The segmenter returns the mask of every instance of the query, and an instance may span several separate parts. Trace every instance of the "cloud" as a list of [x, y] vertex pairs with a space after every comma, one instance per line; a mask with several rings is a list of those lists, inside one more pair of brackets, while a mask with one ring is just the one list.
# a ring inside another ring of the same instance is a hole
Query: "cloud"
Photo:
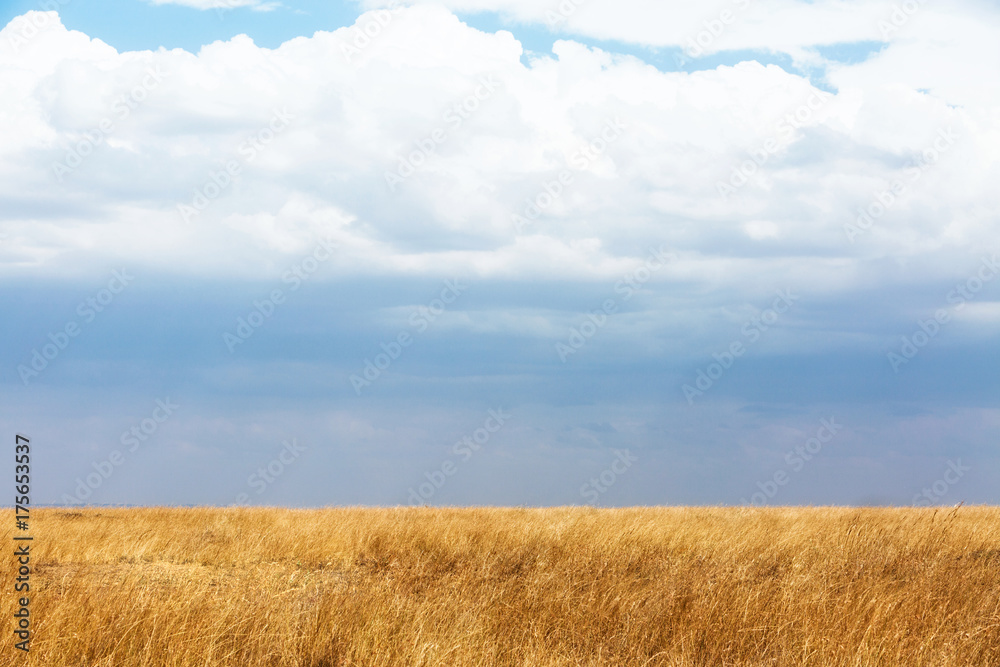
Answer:
[[[328, 279], [362, 276], [469, 276], [484, 280], [580, 281], [611, 286], [641, 262], [649, 246], [669, 245], [680, 254], [676, 265], [652, 278], [650, 288], [680, 286], [752, 304], [791, 282], [814, 294], [847, 298], [866, 281], [927, 283], [964, 274], [973, 248], [989, 246], [999, 230], [995, 216], [1000, 92], [990, 82], [999, 67], [988, 27], [975, 27], [971, 13], [954, 17], [940, 40], [928, 42], [913, 18], [913, 32], [862, 63], [831, 65], [832, 94], [820, 90], [802, 75], [752, 61], [690, 73], [661, 71], [644, 62], [566, 39], [527, 60], [512, 33], [476, 31], [441, 6], [421, 5], [395, 11], [371, 11], [349, 27], [291, 40], [275, 49], [261, 48], [245, 35], [207, 45], [194, 55], [181, 49], [119, 53], [104, 43], [63, 27], [54, 13], [28, 13], [0, 31], [0, 118], [12, 132], [0, 150], [0, 231], [9, 235], [0, 249], [0, 271], [8, 275], [76, 275], [129, 259], [158, 271], [251, 280], [277, 276], [320, 236], [331, 237], [343, 250]], [[767, 11], [789, 34], [803, 5], [788, 3]], [[916, 266], [934, 268], [898, 268], [876, 260], [889, 255]], [[819, 3], [812, 17], [841, 6]], [[24, 25], [45, 23], [27, 39]], [[867, 223], [862, 212], [885, 210]]]
[[[512, 23], [537, 24], [567, 34], [655, 47], [684, 47], [705, 55], [727, 50], [756, 50], [780, 52], [801, 56], [816, 46], [874, 41], [890, 42], [917, 37], [928, 39], [941, 34], [941, 26], [954, 26], [953, 16], [966, 17], [995, 24], [999, 12], [986, 3], [957, 0], [934, 4], [921, 0], [890, 4], [866, 2], [862, 0], [780, 0], [764, 3], [751, 0], [728, 0], [708, 4], [671, 1], [653, 3], [642, 0], [410, 0], [406, 4], [443, 6], [460, 13], [496, 12]], [[369, 8], [393, 6], [395, 0], [365, 0], [362, 5]], [[952, 39], [956, 35], [948, 30], [947, 36]]]
[[[135, 483], [160, 485], [147, 502], [228, 502], [282, 438], [296, 436], [311, 447], [310, 484], [288, 486], [288, 502], [405, 502], [405, 490], [441, 460], [425, 453], [481, 422], [481, 407], [518, 408], [518, 423], [494, 459], [450, 502], [574, 502], [588, 472], [580, 450], [596, 451], [587, 466], [601, 470], [600, 447], [644, 448], [650, 480], [637, 486], [633, 502], [736, 502], [763, 475], [823, 419], [837, 414], [856, 435], [816, 469], [822, 493], [787, 500], [842, 502], [893, 477], [892, 497], [906, 503], [914, 492], [896, 467], [900, 449], [925, 456], [954, 433], [962, 447], [985, 441], [996, 422], [996, 378], [982, 371], [998, 327], [994, 281], [897, 376], [885, 357], [948, 301], [949, 290], [975, 277], [1000, 232], [1000, 123], [995, 10], [984, 4], [925, 5], [886, 33], [879, 25], [892, 6], [839, 2], [746, 3], [746, 15], [706, 42], [704, 51], [775, 48], [821, 70], [816, 78], [752, 60], [694, 71], [670, 71], [584, 42], [598, 38], [655, 46], [687, 46], [727, 8], [588, 1], [564, 19], [551, 53], [527, 53], [511, 31], [477, 31], [453, 13], [486, 10], [544, 26], [553, 2], [457, 2], [364, 13], [354, 25], [264, 48], [245, 35], [199, 49], [124, 52], [62, 25], [56, 12], [28, 12], [0, 30], [0, 270], [4, 311], [17, 326], [4, 328], [5, 400], [40, 425], [42, 441], [86, 444], [95, 452], [78, 452], [46, 496], [55, 500], [160, 395], [196, 406], [166, 429], [155, 459], [136, 463]], [[75, 305], [97, 293], [122, 266], [137, 279], [26, 391], [14, 370], [73, 320]], [[455, 277], [470, 288], [364, 396], [356, 396], [349, 381]], [[222, 339], [276, 287], [288, 288], [288, 302], [233, 355]], [[680, 390], [736, 341], [753, 347], [692, 407]], [[308, 256], [319, 238], [338, 244], [306, 288], [293, 294], [281, 277]], [[564, 365], [554, 352], [609, 298], [619, 308]], [[758, 340], [743, 332], [788, 288], [801, 300]], [[862, 58], [824, 59], [818, 46], [861, 40], [885, 45]], [[653, 247], [677, 256], [630, 291]], [[214, 480], [229, 470], [225, 489], [182, 477], [195, 468]], [[910, 478], [934, 473], [938, 463], [912, 461]], [[249, 445], [256, 452], [235, 466], [225, 458]], [[144, 490], [108, 492], [104, 499], [139, 498]], [[331, 469], [344, 485], [329, 496]], [[522, 494], [503, 479], [525, 480]]]

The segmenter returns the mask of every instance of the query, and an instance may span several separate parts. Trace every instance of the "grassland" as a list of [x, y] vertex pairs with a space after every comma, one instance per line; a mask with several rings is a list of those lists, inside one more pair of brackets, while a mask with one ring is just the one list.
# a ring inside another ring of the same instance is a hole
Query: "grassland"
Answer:
[[965, 507], [957, 509], [648, 508], [605, 510], [582, 508], [528, 509], [131, 509], [35, 510], [31, 607], [35, 633], [29, 658], [12, 646], [14, 557], [3, 558], [5, 639], [0, 665], [127, 666], [541, 665], [1000, 666], [1000, 508]]

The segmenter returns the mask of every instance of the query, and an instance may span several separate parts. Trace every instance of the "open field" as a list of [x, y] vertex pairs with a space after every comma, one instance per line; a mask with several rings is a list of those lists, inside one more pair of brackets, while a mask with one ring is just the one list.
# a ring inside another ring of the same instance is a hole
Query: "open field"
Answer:
[[963, 507], [956, 509], [727, 508], [547, 509], [46, 509], [33, 511], [31, 615], [36, 632], [28, 661], [12, 642], [14, 558], [3, 558], [5, 637], [1, 665], [115, 666], [554, 665], [637, 665], [1000, 666], [1000, 508]]

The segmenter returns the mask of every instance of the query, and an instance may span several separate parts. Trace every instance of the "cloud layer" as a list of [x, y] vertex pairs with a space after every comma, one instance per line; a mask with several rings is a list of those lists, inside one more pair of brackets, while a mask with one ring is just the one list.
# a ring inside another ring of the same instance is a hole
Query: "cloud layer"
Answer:
[[[508, 33], [486, 34], [468, 27], [443, 9], [423, 7], [363, 15], [354, 27], [294, 40], [273, 51], [256, 47], [247, 37], [207, 46], [197, 55], [179, 51], [123, 53], [62, 27], [55, 15], [28, 14], [0, 33], [4, 123], [11, 131], [0, 158], [5, 180], [6, 270], [61, 259], [95, 243], [99, 254], [137, 256], [158, 266], [254, 274], [277, 254], [301, 252], [318, 232], [337, 238], [352, 259], [343, 271], [461, 271], [508, 276], [613, 277], [648, 244], [671, 243], [686, 256], [677, 269], [686, 279], [740, 283], [738, 272], [806, 272], [801, 279], [823, 285], [865, 256], [918, 254], [981, 245], [996, 235], [990, 207], [996, 204], [997, 92], [962, 64], [987, 57], [988, 29], [952, 45], [935, 45], [935, 68], [921, 66], [930, 44], [895, 43], [859, 66], [829, 66], [834, 95], [825, 95], [801, 76], [752, 62], [695, 73], [663, 72], [636, 60], [561, 40], [552, 55], [523, 63], [519, 43]], [[898, 177], [908, 188], [863, 239], [852, 244], [844, 226]], [[46, 23], [36, 36], [23, 42], [22, 23]], [[942, 131], [954, 139], [938, 156], [932, 147]], [[45, 193], [46, 207], [28, 206]], [[918, 179], [905, 170], [926, 166]], [[197, 215], [183, 214], [197, 201]], [[274, 133], [275, 114], [285, 117]]]
[[[63, 26], [56, 12], [30, 12], [0, 30], [0, 266], [7, 308], [17, 310], [29, 283], [58, 309], [22, 312], [35, 329], [9, 334], [4, 387], [21, 384], [15, 370], [122, 266], [172, 288], [176, 294], [130, 291], [115, 302], [149, 310], [142, 322], [108, 323], [81, 361], [67, 352], [38, 384], [76, 386], [100, 368], [106, 384], [121, 389], [147, 373], [168, 384], [195, 377], [192, 395], [327, 396], [355, 402], [364, 418], [324, 407], [307, 428], [314, 437], [384, 447], [460, 432], [494, 393], [524, 401], [533, 417], [516, 433], [539, 472], [558, 467], [544, 452], [596, 443], [650, 447], [703, 445], [710, 453], [738, 445], [747, 454], [805, 437], [832, 402], [863, 403], [880, 393], [921, 404], [917, 415], [855, 413], [851, 443], [885, 439], [903, 422], [916, 449], [933, 448], [930, 435], [967, 420], [962, 443], [975, 443], [996, 419], [983, 403], [997, 383], [982, 376], [962, 380], [1000, 331], [995, 284], [980, 271], [996, 262], [1000, 169], [1000, 56], [994, 48], [998, 10], [980, 3], [923, 4], [894, 17], [893, 6], [846, 2], [727, 3], [712, 11], [665, 4], [586, 2], [569, 12], [534, 2], [457, 0], [366, 12], [354, 25], [261, 49], [246, 35], [187, 50], [124, 52]], [[796, 69], [748, 61], [707, 69], [672, 71], [586, 43], [595, 40], [718, 51], [768, 49], [792, 56]], [[414, 313], [434, 323], [413, 354], [386, 370], [371, 394], [355, 395], [351, 381], [401, 332], [415, 333]], [[477, 31], [455, 15], [483, 11], [563, 32], [550, 53], [527, 53], [511, 31]], [[932, 377], [899, 387], [886, 354], [905, 351], [939, 310], [948, 315], [932, 338], [948, 361], [919, 352]], [[290, 304], [232, 354], [221, 341], [276, 288]], [[242, 437], [242, 411], [212, 403], [226, 418], [214, 423], [206, 408], [181, 430], [207, 428], [235, 448]], [[408, 398], [463, 407], [405, 411], [389, 426], [372, 417]], [[865, 59], [835, 59], [820, 48], [866, 41], [884, 45]], [[471, 285], [457, 306], [433, 312], [443, 280]], [[739, 342], [748, 355], [720, 381], [712, 368]], [[795, 423], [780, 428], [760, 415], [776, 403]], [[881, 469], [889, 453], [876, 462], [840, 461], [841, 471]], [[794, 305], [770, 318], [778, 293], [791, 290]], [[197, 449], [188, 435], [175, 439], [178, 471], [188, 464], [181, 441]], [[279, 433], [277, 407], [261, 420], [268, 437]], [[924, 412], [951, 392], [954, 412]], [[315, 261], [317, 244], [336, 245], [332, 259]], [[687, 488], [685, 498], [711, 502], [712, 491]], [[679, 453], [689, 473], [707, 463]], [[314, 289], [294, 293], [295, 275]], [[702, 390], [692, 405], [684, 385]], [[370, 462], [373, 475], [393, 457]]]

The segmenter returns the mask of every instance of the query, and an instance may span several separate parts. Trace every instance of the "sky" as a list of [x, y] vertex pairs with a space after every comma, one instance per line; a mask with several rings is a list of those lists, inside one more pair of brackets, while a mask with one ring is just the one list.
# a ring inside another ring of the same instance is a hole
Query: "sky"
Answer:
[[423, 0], [367, 3], [252, 0], [0, 2], [0, 267], [2, 432], [31, 438], [35, 504], [292, 505], [944, 505], [998, 502], [1000, 287], [1000, 177], [1000, 7], [990, 2], [729, 1], [714, 3], [589, 0]]

